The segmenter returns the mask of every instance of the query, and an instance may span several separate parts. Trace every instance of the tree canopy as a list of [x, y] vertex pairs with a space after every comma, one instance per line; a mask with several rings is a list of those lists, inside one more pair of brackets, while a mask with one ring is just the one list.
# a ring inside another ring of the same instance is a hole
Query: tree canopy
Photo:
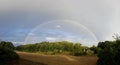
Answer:
[[12, 42], [1, 41], [0, 44], [0, 45], [10, 49], [13, 50], [14, 50], [15, 47], [14, 46]]
[[14, 52], [13, 48], [14, 50], [14, 48], [13, 44], [11, 42], [7, 42], [4, 41], [0, 42], [0, 65], [12, 65], [10, 64], [14, 61], [16, 61], [20, 58], [19, 57], [16, 53], [17, 52]]
[[99, 60], [98, 58], [97, 65], [119, 65], [120, 63], [120, 55], [119, 57], [120, 53], [120, 40], [115, 40], [117, 41], [109, 41], [101, 42], [98, 44], [98, 48], [102, 48], [101, 49], [98, 54]]
[[85, 55], [86, 53], [85, 49], [89, 48], [87, 47], [82, 46], [80, 43], [74, 43], [66, 41], [62, 41], [60, 42], [43, 42], [34, 44], [30, 44], [22, 45], [16, 47], [16, 50], [22, 51], [35, 52], [52, 52], [53, 54], [60, 53], [58, 54], [62, 53], [67, 52], [73, 55]]

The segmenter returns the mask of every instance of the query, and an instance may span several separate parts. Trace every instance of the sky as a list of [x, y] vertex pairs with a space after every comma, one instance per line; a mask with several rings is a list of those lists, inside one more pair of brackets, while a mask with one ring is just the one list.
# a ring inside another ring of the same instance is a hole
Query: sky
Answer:
[[94, 44], [96, 45], [97, 44], [96, 42], [108, 40], [113, 40], [112, 36], [115, 33], [119, 34], [120, 32], [119, 27], [120, 29], [120, 17], [120, 1], [118, 0], [74, 0], [0, 0], [0, 39], [3, 40], [7, 41], [11, 41], [15, 44], [20, 44], [33, 43], [43, 41], [61, 41], [65, 40], [75, 42], [80, 42], [84, 45], [88, 45], [89, 46]]

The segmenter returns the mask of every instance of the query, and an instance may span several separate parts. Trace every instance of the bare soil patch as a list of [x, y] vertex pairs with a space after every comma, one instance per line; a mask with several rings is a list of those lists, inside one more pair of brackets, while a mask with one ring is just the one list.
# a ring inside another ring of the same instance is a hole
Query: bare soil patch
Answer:
[[[48, 65], [96, 65], [96, 62], [98, 58], [96, 57], [98, 56], [73, 56], [59, 55], [44, 55], [37, 53], [33, 53], [21, 52], [17, 52], [20, 56], [20, 58], [31, 61], [31, 62], [38, 63], [38, 65], [41, 65], [39, 63], [45, 64]], [[36, 64], [31, 64], [34, 65]], [[28, 65], [27, 63], [26, 65]]]

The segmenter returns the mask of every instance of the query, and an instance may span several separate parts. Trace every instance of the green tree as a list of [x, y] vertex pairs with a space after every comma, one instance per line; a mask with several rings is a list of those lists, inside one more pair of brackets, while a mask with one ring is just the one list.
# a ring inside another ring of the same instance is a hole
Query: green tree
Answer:
[[33, 52], [46, 52], [44, 53], [49, 52], [50, 52], [54, 54], [59, 53], [63, 53], [64, 55], [64, 51], [65, 52], [69, 54], [76, 55], [85, 55], [86, 52], [84, 51], [86, 48], [87, 47], [83, 47], [80, 43], [74, 43], [66, 41], [63, 41], [59, 42], [43, 42], [34, 44], [30, 44], [22, 45], [16, 47], [16, 50], [22, 51]]
[[98, 54], [100, 52], [100, 48], [94, 45], [91, 47], [90, 46], [90, 50], [94, 52], [94, 54]]
[[14, 50], [15, 47], [14, 46], [12, 42], [1, 41], [0, 44], [0, 45], [10, 49]]
[[[105, 46], [104, 47], [102, 46], [97, 46], [103, 49], [101, 51], [98, 55], [99, 59], [98, 58], [97, 65], [119, 65], [120, 63], [120, 55], [119, 57], [120, 53], [120, 40], [117, 39], [116, 41], [107, 41], [106, 43], [106, 41], [101, 44]], [[98, 43], [98, 45], [99, 45], [99, 44]]]
[[12, 50], [8, 48], [1, 45], [0, 46], [0, 65], [9, 65], [14, 61], [18, 62], [17, 61], [19, 60], [19, 56]]

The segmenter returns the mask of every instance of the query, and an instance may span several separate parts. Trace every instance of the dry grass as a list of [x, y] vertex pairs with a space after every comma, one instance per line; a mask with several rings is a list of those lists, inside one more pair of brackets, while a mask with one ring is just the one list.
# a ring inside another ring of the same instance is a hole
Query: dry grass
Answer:
[[[96, 65], [96, 62], [98, 58], [95, 56], [78, 56], [80, 57], [73, 56], [59, 55], [44, 55], [36, 53], [31, 53], [21, 52], [17, 52], [23, 60], [24, 59], [25, 59], [33, 62], [46, 64], [49, 65]], [[34, 63], [33, 65], [35, 65]], [[38, 65], [40, 65], [39, 63]]]

